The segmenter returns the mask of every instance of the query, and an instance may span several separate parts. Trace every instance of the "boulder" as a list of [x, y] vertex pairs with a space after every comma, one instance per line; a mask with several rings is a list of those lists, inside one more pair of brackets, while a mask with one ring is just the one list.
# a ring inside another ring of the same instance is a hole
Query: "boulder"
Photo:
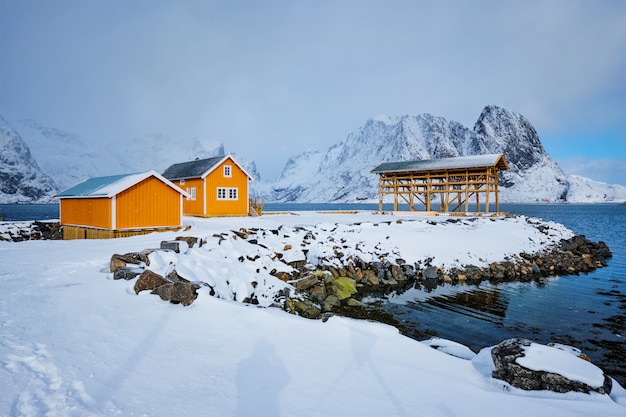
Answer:
[[181, 304], [185, 306], [190, 306], [199, 295], [195, 292], [200, 288], [197, 284], [182, 280], [177, 282], [164, 284], [152, 290], [152, 294], [158, 294], [162, 300], [171, 302], [175, 304]]
[[177, 241], [185, 241], [188, 245], [189, 248], [193, 248], [195, 244], [197, 244], [199, 240], [199, 247], [201, 247], [203, 243], [203, 242], [198, 239], [197, 237], [187, 236], [179, 236], [174, 239]]
[[437, 279], [438, 277], [438, 270], [436, 267], [430, 266], [431, 267], [426, 267], [422, 272], [422, 278], [427, 280], [432, 279]]
[[306, 318], [315, 319], [319, 317], [321, 312], [318, 307], [314, 305], [311, 301], [306, 299], [304, 300], [298, 300], [294, 302], [294, 307], [296, 312], [301, 316]]
[[181, 253], [185, 254], [189, 247], [189, 246], [187, 242], [183, 240], [172, 240], [170, 241], [161, 241], [160, 245], [160, 249], [171, 250], [175, 252], [176, 253]]
[[129, 264], [136, 266], [140, 266], [142, 264], [149, 266], [150, 262], [148, 256], [151, 251], [143, 251], [141, 252], [136, 252], [124, 254], [113, 254], [110, 261], [110, 272], [114, 272], [116, 268], [125, 267]]
[[163, 285], [172, 283], [170, 281], [158, 274], [154, 272], [149, 270], [145, 270], [139, 277], [137, 281], [134, 286], [134, 290], [137, 295], [140, 291], [148, 290], [153, 290]]
[[318, 283], [319, 279], [317, 275], [310, 273], [299, 279], [290, 283], [297, 289], [303, 291], [310, 289]]
[[322, 303], [322, 308], [324, 312], [330, 312], [341, 305], [341, 302], [337, 296], [333, 295], [328, 295]]
[[113, 275], [113, 279], [116, 280], [122, 279], [129, 280], [133, 279], [139, 275], [144, 271], [139, 268], [125, 267], [119, 267], [115, 269]]
[[309, 297], [315, 302], [321, 303], [327, 296], [325, 285], [323, 282], [318, 283], [308, 290]]
[[343, 300], [348, 298], [357, 292], [356, 286], [356, 282], [354, 279], [346, 277], [339, 277], [332, 280], [330, 284], [326, 286], [327, 290], [330, 294], [335, 295], [339, 300]]
[[359, 301], [353, 298], [348, 298], [346, 301], [346, 305], [352, 307], [362, 307], [362, 303]]
[[[591, 386], [584, 382], [569, 379], [553, 369], [566, 362], [561, 355], [571, 355], [569, 361], [576, 360], [584, 361], [584, 358], [577, 358], [570, 353], [561, 350], [555, 357], [560, 358], [549, 365], [552, 371], [530, 369], [523, 365], [527, 350], [533, 343], [526, 339], [515, 338], [503, 341], [491, 350], [491, 354], [495, 367], [492, 376], [505, 381], [515, 387], [525, 390], [547, 390], [562, 393], [573, 391], [587, 393], [594, 391], [603, 394], [610, 393], [612, 384], [611, 379], [592, 363], [581, 363], [579, 367], [595, 367], [592, 371], [597, 374], [603, 375], [603, 380], [596, 386]], [[546, 349], [555, 349], [557, 348], [545, 346]], [[560, 372], [567, 373], [566, 368]]]

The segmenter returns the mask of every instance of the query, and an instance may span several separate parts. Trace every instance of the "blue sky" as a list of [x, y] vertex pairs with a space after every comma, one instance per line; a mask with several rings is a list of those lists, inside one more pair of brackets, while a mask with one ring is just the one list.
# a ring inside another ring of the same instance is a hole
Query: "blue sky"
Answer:
[[176, 137], [196, 137], [224, 142], [226, 150], [256, 161], [263, 178], [278, 176], [288, 157], [309, 149], [325, 150], [375, 116], [429, 113], [458, 121], [471, 128], [485, 105], [494, 104], [523, 114], [535, 126], [546, 149], [567, 172], [626, 186], [626, 2], [620, 0], [418, 1], [406, 0], [292, 1], [33, 0], [0, 0], [0, 113], [10, 118], [29, 118], [97, 140], [119, 143], [147, 133], [160, 132]]

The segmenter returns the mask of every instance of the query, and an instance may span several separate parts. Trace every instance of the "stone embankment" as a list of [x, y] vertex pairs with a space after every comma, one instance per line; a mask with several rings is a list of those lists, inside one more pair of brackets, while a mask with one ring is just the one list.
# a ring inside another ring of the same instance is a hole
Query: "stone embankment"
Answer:
[[63, 228], [58, 221], [34, 221], [32, 222], [0, 222], [0, 241], [6, 241], [19, 242], [31, 240], [63, 240]]
[[318, 318], [323, 312], [338, 312], [343, 307], [358, 307], [363, 296], [382, 297], [391, 293], [401, 293], [412, 287], [424, 286], [432, 288], [445, 283], [462, 283], [475, 284], [485, 280], [492, 282], [517, 281], [531, 281], [553, 276], [558, 276], [586, 273], [605, 266], [607, 261], [612, 255], [605, 242], [590, 242], [585, 236], [578, 235], [570, 239], [562, 240], [558, 246], [550, 250], [536, 254], [520, 253], [503, 262], [493, 262], [487, 268], [470, 265], [460, 268], [452, 268], [448, 270], [430, 265], [429, 260], [423, 263], [409, 264], [400, 258], [368, 263], [357, 257], [349, 260], [347, 264], [337, 267], [337, 261], [343, 257], [339, 256], [331, 262], [336, 266], [320, 265], [314, 270], [308, 269], [305, 262], [292, 262], [295, 272], [290, 274], [276, 273], [278, 277], [290, 283], [300, 292], [306, 294], [305, 298], [294, 301], [291, 294], [285, 294], [285, 309], [305, 317]]
[[[334, 254], [315, 265], [306, 258], [306, 250], [302, 251], [305, 258], [289, 261], [289, 252], [296, 250], [290, 245], [285, 245], [281, 251], [273, 252], [256, 238], [262, 234], [278, 234], [278, 231], [256, 229], [252, 230], [241, 229], [237, 231], [231, 231], [233, 239], [242, 239], [253, 245], [261, 247], [267, 254], [289, 266], [290, 272], [271, 270], [270, 274], [292, 285], [295, 290], [286, 288], [275, 295], [273, 305], [294, 314], [314, 319], [333, 313], [359, 316], [362, 297], [383, 298], [390, 293], [401, 293], [413, 287], [433, 288], [443, 284], [475, 284], [485, 280], [492, 282], [541, 280], [547, 277], [586, 273], [605, 266], [612, 255], [605, 242], [593, 242], [581, 235], [562, 240], [559, 244], [539, 253], [522, 253], [514, 255], [502, 262], [494, 262], [486, 266], [467, 265], [463, 267], [446, 269], [432, 265], [432, 258], [411, 264], [400, 258], [389, 257], [373, 262], [367, 262], [356, 256], [344, 256], [341, 246], [334, 246]], [[149, 265], [148, 255], [149, 251], [112, 256], [110, 269], [116, 279], [132, 279], [140, 275], [135, 291], [150, 290], [165, 300], [190, 305], [197, 296], [195, 292], [203, 282], [191, 282], [175, 274], [157, 279], [144, 268], [137, 268], [138, 264]], [[203, 240], [193, 237], [179, 237], [177, 242], [162, 242], [160, 249], [179, 251], [178, 245], [184, 244], [190, 247]], [[253, 295], [244, 302], [256, 303]], [[221, 234], [214, 237], [222, 241], [227, 238]], [[253, 262], [258, 259], [258, 255], [246, 261]], [[301, 246], [306, 247], [307, 233]], [[245, 262], [245, 258], [241, 256], [240, 261]], [[165, 284], [166, 289], [158, 289]]]

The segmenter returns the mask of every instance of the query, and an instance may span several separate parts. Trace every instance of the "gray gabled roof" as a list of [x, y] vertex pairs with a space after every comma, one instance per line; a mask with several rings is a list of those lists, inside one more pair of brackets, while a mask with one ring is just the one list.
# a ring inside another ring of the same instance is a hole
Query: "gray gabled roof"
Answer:
[[486, 155], [480, 155], [446, 158], [426, 160], [391, 162], [381, 163], [370, 172], [379, 174], [386, 173], [419, 172], [437, 170], [447, 170], [473, 168], [492, 167], [496, 166], [500, 169], [507, 170], [508, 166], [504, 158], [504, 154], [490, 154]]
[[90, 178], [54, 196], [57, 198], [95, 198], [106, 197], [110, 198], [152, 176], [160, 180], [175, 190], [187, 197], [189, 195], [171, 182], [153, 170], [148, 172], [136, 173]]
[[163, 173], [164, 177], [170, 180], [175, 180], [195, 178], [201, 178], [205, 177], [216, 168], [224, 161], [229, 158], [251, 179], [253, 179], [245, 170], [242, 166], [233, 159], [231, 155], [223, 155], [214, 157], [179, 163], [174, 164], [167, 168]]

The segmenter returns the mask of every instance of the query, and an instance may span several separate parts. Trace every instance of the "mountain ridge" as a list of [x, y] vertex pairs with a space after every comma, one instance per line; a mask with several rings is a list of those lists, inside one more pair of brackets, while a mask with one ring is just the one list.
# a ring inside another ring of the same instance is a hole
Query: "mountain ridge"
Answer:
[[[279, 177], [272, 181], [262, 181], [255, 163], [236, 153], [232, 154], [255, 179], [251, 184], [250, 196], [263, 198], [268, 202], [320, 203], [377, 201], [377, 177], [369, 172], [381, 162], [450, 157], [491, 153], [504, 153], [511, 170], [501, 172], [500, 202], [566, 201], [571, 202], [603, 202], [626, 201], [626, 187], [608, 184], [576, 176], [567, 176], [545, 150], [534, 127], [522, 114], [492, 105], [484, 108], [472, 129], [452, 120], [429, 114], [393, 116], [381, 115], [369, 119], [360, 127], [324, 151], [308, 149], [288, 159]], [[75, 134], [41, 124], [31, 119], [19, 119], [11, 123], [0, 117], [0, 148], [3, 156], [12, 154], [14, 159], [2, 163], [0, 174], [0, 203], [29, 202], [50, 202], [53, 194], [91, 177], [152, 170], [161, 172], [173, 163], [225, 154], [224, 143], [196, 138], [174, 139], [162, 133], [150, 133], [119, 144], [100, 144]], [[7, 170], [12, 172], [10, 179]]]
[[503, 153], [511, 169], [501, 172], [501, 202], [566, 201], [569, 187], [568, 179], [561, 169], [545, 150], [534, 127], [523, 115], [494, 105], [484, 107], [472, 130], [459, 123], [426, 113], [415, 116], [407, 115], [392, 117], [383, 115], [368, 119], [366, 123], [324, 152], [308, 151], [290, 158], [280, 176], [272, 183], [255, 184], [255, 192], [269, 201], [307, 203], [373, 201], [377, 199], [377, 177], [369, 172], [379, 163], [386, 162], [454, 157], [493, 153]]
[[22, 138], [4, 118], [0, 115], [0, 202], [11, 203], [38, 202], [50, 202], [50, 195], [57, 190], [57, 186], [51, 178], [43, 172], [31, 154], [30, 149]]

